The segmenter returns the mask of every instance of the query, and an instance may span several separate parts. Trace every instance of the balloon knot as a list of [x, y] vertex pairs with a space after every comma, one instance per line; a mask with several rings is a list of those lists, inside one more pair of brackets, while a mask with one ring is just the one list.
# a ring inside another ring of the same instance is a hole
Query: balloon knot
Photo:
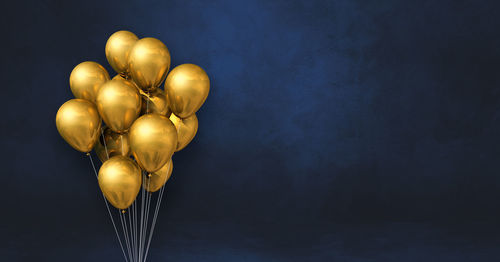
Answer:
[[88, 152], [85, 154], [88, 156], [90, 156], [90, 153]]
[[127, 211], [123, 209], [121, 212], [123, 213], [121, 214], [125, 214], [126, 212]]
[[148, 175], [148, 179], [149, 178], [152, 176], [150, 172]]

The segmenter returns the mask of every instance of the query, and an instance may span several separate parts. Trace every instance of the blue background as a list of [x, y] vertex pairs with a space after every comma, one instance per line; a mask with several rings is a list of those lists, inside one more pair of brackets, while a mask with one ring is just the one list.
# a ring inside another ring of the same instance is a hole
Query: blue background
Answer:
[[496, 1], [368, 1], [338, 0], [327, 1], [12, 1], [3, 4], [1, 21], [2, 43], [1, 81], [2, 85], [1, 174], [0, 256], [2, 261], [122, 261], [121, 255], [88, 159], [68, 146], [56, 131], [54, 118], [60, 105], [73, 97], [68, 82], [71, 69], [82, 61], [91, 60], [101, 63], [113, 74], [104, 56], [105, 41], [113, 32], [124, 29], [134, 32], [140, 37], [153, 36], [167, 44], [172, 56], [172, 66], [190, 62], [202, 66], [211, 78], [211, 93], [198, 114], [200, 127], [197, 136], [187, 148], [174, 156], [174, 174], [168, 184], [149, 258], [154, 261], [496, 261], [500, 258], [500, 175], [500, 21]]

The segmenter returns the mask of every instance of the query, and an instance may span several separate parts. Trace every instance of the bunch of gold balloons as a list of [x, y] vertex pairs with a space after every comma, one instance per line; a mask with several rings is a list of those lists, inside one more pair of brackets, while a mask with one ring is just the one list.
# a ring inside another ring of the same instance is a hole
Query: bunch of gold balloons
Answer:
[[[75, 97], [62, 105], [56, 114], [56, 126], [63, 139], [77, 150], [86, 153], [94, 150], [103, 163], [98, 173], [98, 183], [106, 199], [115, 207], [123, 210], [128, 208], [135, 200], [143, 183], [146, 190], [152, 192], [159, 190], [170, 177], [172, 170], [172, 155], [187, 146], [194, 137], [198, 128], [198, 120], [195, 114], [207, 98], [210, 87], [209, 78], [202, 68], [193, 64], [182, 64], [169, 71], [171, 60], [169, 50], [160, 40], [148, 37], [140, 39], [130, 31], [119, 31], [110, 36], [105, 47], [106, 58], [111, 66], [118, 74], [111, 79], [106, 69], [96, 62], [87, 61], [76, 66], [71, 73], [69, 80], [71, 90]], [[101, 119], [105, 122], [105, 127], [101, 127]], [[164, 81], [164, 91], [159, 87]]]

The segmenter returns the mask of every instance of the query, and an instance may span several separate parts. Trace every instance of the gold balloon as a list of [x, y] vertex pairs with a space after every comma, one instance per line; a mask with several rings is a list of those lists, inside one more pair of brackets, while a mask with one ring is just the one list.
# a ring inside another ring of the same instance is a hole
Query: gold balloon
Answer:
[[176, 151], [179, 151], [186, 147], [192, 140], [195, 136], [198, 128], [198, 120], [195, 114], [192, 115], [184, 119], [179, 118], [175, 114], [171, 114], [169, 118], [175, 126], [177, 131], [178, 139]]
[[114, 70], [118, 73], [124, 76], [128, 76], [128, 58], [131, 50], [134, 44], [138, 41], [138, 37], [133, 33], [128, 31], [123, 30], [113, 33], [109, 38], [106, 43], [105, 50], [106, 57], [109, 63]]
[[143, 184], [143, 188], [149, 192], [155, 192], [159, 190], [168, 180], [171, 176], [173, 168], [173, 163], [171, 158], [164, 166], [157, 171], [156, 172], [152, 172], [145, 180]]
[[210, 82], [208, 76], [202, 68], [193, 64], [183, 64], [176, 67], [169, 73], [165, 82], [165, 91], [170, 108], [173, 113], [182, 118], [188, 117], [198, 111], [206, 99], [208, 95], [210, 87]]
[[171, 112], [168, 106], [166, 98], [164, 91], [158, 88], [148, 93], [144, 93], [142, 96], [142, 105], [141, 114], [154, 113], [160, 114], [162, 115], [169, 116]]
[[146, 114], [137, 119], [130, 128], [129, 135], [129, 140], [132, 152], [136, 160], [141, 167], [148, 172], [154, 172], [158, 170], [166, 164], [173, 154], [176, 148], [177, 142], [177, 133], [175, 127], [171, 121], [165, 116], [157, 114]]
[[79, 99], [73, 99], [64, 103], [59, 109], [56, 115], [56, 126], [58, 131], [65, 141], [69, 143], [75, 149], [82, 152], [90, 152], [97, 141], [100, 134], [101, 119], [95, 105], [87, 100]]
[[120, 156], [115, 156], [104, 162], [99, 171], [98, 176], [98, 182], [102, 192], [108, 201], [115, 207], [119, 209], [126, 209], [132, 204], [139, 193], [142, 181], [141, 172], [140, 168], [137, 165], [132, 159], [119, 155]]
[[115, 132], [122, 133], [127, 131], [138, 116], [139, 116], [141, 108], [141, 99], [136, 87], [129, 81], [125, 80], [110, 80], [103, 85], [99, 91], [96, 102], [99, 112], [107, 126], [111, 128]]
[[72, 71], [70, 75], [70, 87], [73, 95], [77, 98], [85, 99], [92, 102], [95, 102], [97, 94], [102, 84], [103, 84], [111, 78], [106, 70], [106, 69], [99, 64], [95, 62], [90, 61], [86, 61], [76, 66]]
[[130, 52], [128, 62], [130, 75], [134, 82], [143, 90], [152, 90], [159, 86], [166, 76], [169, 69], [171, 60], [169, 51], [165, 45], [160, 40], [153, 38], [144, 38], [137, 41]]
[[110, 128], [106, 127], [106, 128], [100, 138], [96, 144], [94, 149], [97, 155], [102, 162], [104, 162], [108, 159], [116, 155], [129, 156], [130, 154], [130, 148], [129, 141], [127, 132], [122, 134], [113, 132]]

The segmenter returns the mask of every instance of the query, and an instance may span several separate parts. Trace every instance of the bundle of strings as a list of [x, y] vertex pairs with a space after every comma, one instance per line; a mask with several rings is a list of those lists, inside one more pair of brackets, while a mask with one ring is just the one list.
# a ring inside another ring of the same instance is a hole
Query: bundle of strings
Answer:
[[[137, 200], [126, 210], [118, 210], [117, 214], [121, 224], [121, 232], [115, 222], [115, 218], [112, 213], [107, 200], [103, 194], [103, 199], [123, 254], [124, 258], [126, 262], [141, 262], [146, 261], [155, 227], [158, 216], [159, 210], [163, 196], [165, 185], [162, 186], [158, 192], [153, 193], [148, 191], [150, 181], [144, 173], [143, 176], [143, 186], [138, 199], [140, 198], [140, 208]], [[94, 172], [97, 179], [98, 175], [93, 159], [90, 153], [88, 155]], [[154, 196], [156, 199], [152, 218], [150, 220], [151, 206]], [[106, 153], [108, 158], [107, 146], [104, 142]], [[102, 129], [101, 134], [104, 141], [104, 134]]]

